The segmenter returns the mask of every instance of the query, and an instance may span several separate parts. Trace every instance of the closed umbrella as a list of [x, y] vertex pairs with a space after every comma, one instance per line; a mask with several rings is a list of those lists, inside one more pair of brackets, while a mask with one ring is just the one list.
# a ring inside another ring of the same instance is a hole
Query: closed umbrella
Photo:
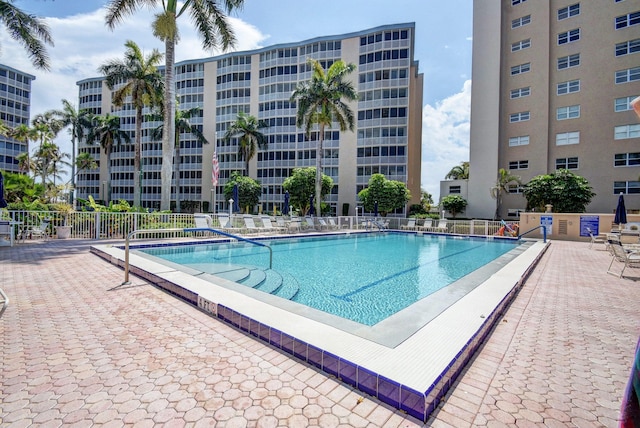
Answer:
[[375, 201], [374, 208], [374, 217], [377, 217], [378, 215], [378, 201]]
[[621, 224], [626, 224], [627, 220], [625, 204], [624, 200], [623, 193], [620, 193], [614, 219], [614, 223], [618, 224], [621, 229]]
[[312, 216], [314, 215], [314, 197], [313, 194], [310, 198], [310, 204], [309, 215]]
[[233, 210], [234, 212], [238, 212], [240, 211], [239, 204], [239, 193], [237, 183], [233, 188], [232, 199], [234, 200], [233, 205]]
[[284, 202], [283, 213], [284, 215], [288, 215], [289, 213], [290, 195], [288, 191], [286, 191], [284, 197]]
[[2, 174], [0, 171], [0, 208], [6, 208], [8, 205], [5, 199], [4, 198], [4, 179]]

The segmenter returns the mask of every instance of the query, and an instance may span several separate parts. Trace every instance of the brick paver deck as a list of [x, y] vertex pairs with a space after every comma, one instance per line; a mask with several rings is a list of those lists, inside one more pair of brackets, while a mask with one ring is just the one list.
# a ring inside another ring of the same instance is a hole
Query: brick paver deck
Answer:
[[[12, 300], [0, 323], [0, 426], [126, 426], [307, 427], [418, 427], [421, 423], [242, 333], [134, 277], [131, 285], [121, 286], [123, 272], [88, 252], [90, 241], [64, 240], [0, 247], [0, 286]], [[427, 425], [436, 427], [507, 426], [541, 426], [614, 427], [640, 328], [640, 282], [616, 278], [605, 273], [610, 257], [605, 251], [589, 250], [586, 243], [554, 242], [486, 343]], [[628, 273], [640, 276], [636, 269]]]

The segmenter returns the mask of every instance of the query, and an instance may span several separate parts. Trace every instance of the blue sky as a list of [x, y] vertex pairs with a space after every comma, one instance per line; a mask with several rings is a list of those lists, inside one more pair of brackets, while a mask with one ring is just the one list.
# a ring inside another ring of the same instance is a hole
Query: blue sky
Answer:
[[[238, 41], [236, 50], [248, 50], [280, 43], [295, 42], [325, 35], [337, 35], [393, 23], [416, 22], [415, 59], [419, 61], [419, 70], [424, 73], [422, 187], [438, 198], [439, 182], [452, 167], [468, 159], [468, 148], [472, 37], [472, 0], [433, 1], [429, 0], [326, 0], [321, 3], [302, 0], [245, 0], [245, 7], [231, 16]], [[20, 46], [7, 37], [6, 32], [0, 32], [0, 62], [34, 75], [31, 115], [60, 107], [63, 98], [77, 104], [77, 80], [100, 75], [96, 71], [100, 64], [109, 59], [123, 57], [125, 40], [131, 39], [146, 51], [156, 48], [163, 51], [163, 45], [152, 36], [150, 26], [153, 11], [141, 10], [130, 17], [113, 31], [109, 31], [104, 24], [103, 0], [17, 0], [13, 3], [25, 11], [44, 18], [51, 29], [55, 44], [49, 51], [52, 62], [52, 71], [47, 73], [34, 70]], [[188, 20], [183, 18], [180, 29], [181, 40], [176, 49], [176, 61], [212, 56], [220, 53], [204, 51]], [[70, 152], [67, 135], [62, 135], [57, 141], [65, 151]]]

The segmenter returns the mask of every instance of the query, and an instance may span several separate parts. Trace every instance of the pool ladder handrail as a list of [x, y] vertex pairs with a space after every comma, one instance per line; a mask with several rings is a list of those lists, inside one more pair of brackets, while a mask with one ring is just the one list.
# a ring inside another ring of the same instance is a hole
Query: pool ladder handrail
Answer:
[[542, 225], [540, 225], [533, 228], [522, 233], [518, 234], [517, 239], [521, 239], [522, 237], [523, 236], [532, 232], [538, 229], [542, 228], [543, 232], [543, 242], [546, 243], [547, 241], [547, 231], [546, 226]]
[[269, 269], [272, 269], [273, 255], [273, 251], [271, 247], [267, 245], [235, 235], [211, 228], [170, 228], [166, 229], [147, 229], [135, 230], [127, 234], [125, 241], [125, 265], [124, 267], [125, 277], [122, 285], [129, 284], [129, 272], [130, 268], [129, 255], [129, 243], [131, 238], [139, 234], [154, 234], [160, 232], [201, 232], [205, 231], [212, 232], [237, 240], [268, 248], [270, 253]]

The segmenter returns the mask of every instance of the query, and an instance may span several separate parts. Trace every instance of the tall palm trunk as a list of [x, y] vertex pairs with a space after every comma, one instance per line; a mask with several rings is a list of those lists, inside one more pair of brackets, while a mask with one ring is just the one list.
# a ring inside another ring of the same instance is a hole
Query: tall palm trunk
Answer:
[[134, 146], [134, 192], [133, 205], [137, 207], [141, 206], [141, 139], [143, 115], [141, 107], [136, 107], [136, 114], [135, 136]]
[[165, 44], [165, 74], [163, 130], [164, 129], [162, 140], [161, 195], [161, 210], [169, 210], [171, 199], [173, 162], [175, 139], [175, 91], [174, 72], [175, 40], [166, 39]]
[[321, 217], [321, 201], [322, 179], [322, 170], [323, 148], [324, 129], [325, 127], [324, 123], [320, 123], [319, 136], [316, 153], [316, 172], [315, 189], [315, 193], [316, 215]]
[[179, 134], [177, 129], [174, 129], [175, 135], [175, 172], [176, 206], [176, 212], [179, 213], [181, 212], [180, 201], [181, 196], [180, 185], [180, 172], [181, 166], [180, 149]]

